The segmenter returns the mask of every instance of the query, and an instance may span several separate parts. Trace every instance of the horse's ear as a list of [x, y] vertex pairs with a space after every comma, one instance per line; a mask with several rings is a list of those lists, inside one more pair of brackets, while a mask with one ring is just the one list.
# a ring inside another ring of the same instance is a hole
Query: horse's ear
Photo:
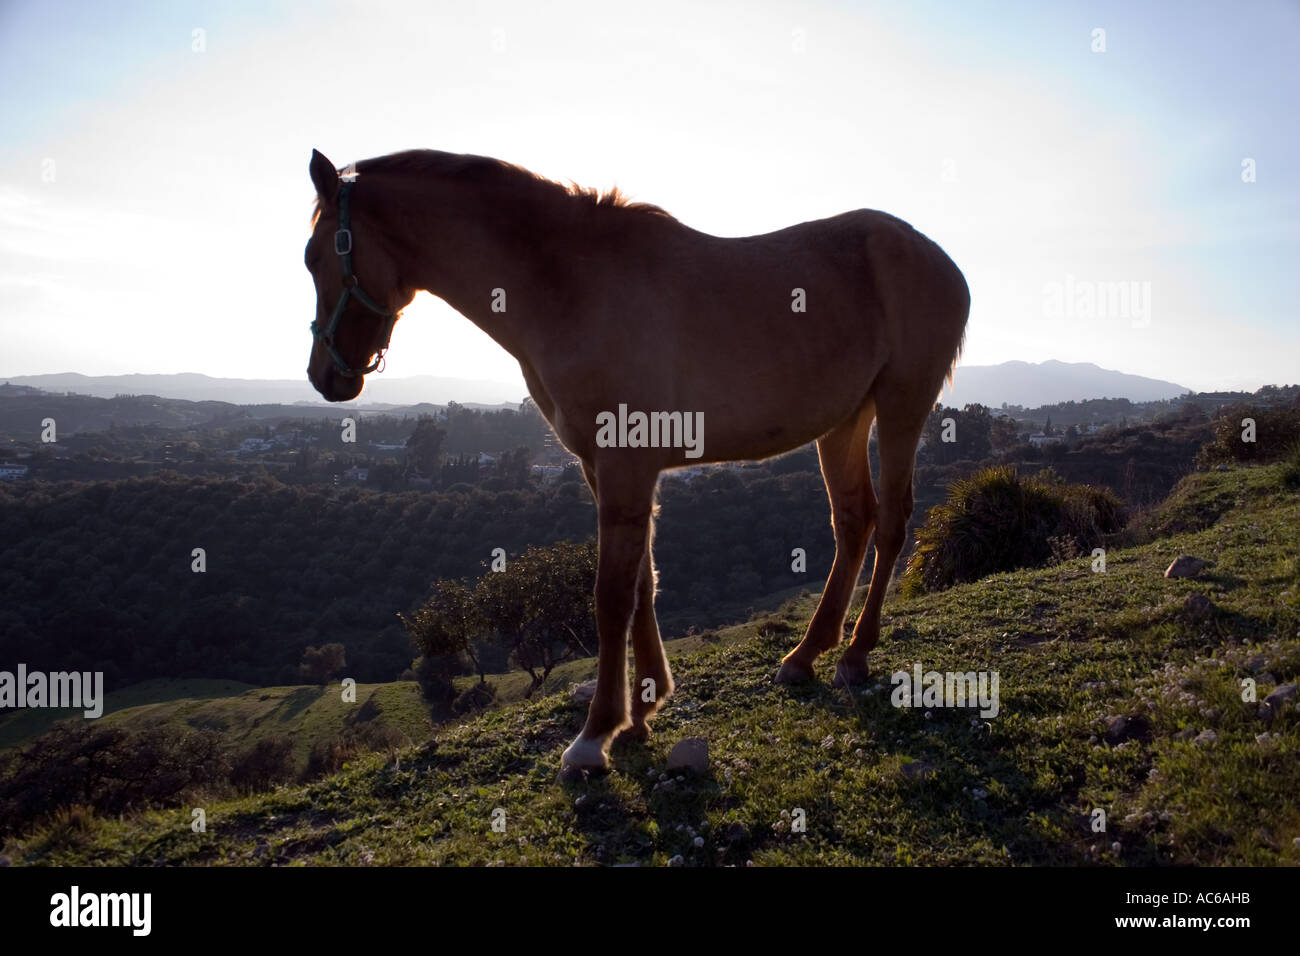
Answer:
[[340, 183], [339, 177], [335, 167], [322, 153], [314, 149], [309, 168], [311, 178], [320, 200], [326, 203], [332, 203], [336, 198]]

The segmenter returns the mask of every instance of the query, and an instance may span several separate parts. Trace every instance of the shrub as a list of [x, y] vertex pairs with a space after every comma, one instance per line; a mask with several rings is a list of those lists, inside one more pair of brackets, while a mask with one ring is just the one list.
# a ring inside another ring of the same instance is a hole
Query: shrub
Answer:
[[932, 509], [916, 533], [916, 544], [903, 577], [903, 593], [908, 596], [934, 591], [996, 573], [1028, 567], [1039, 567], [1086, 553], [1125, 525], [1123, 503], [1108, 489], [1065, 484], [1050, 469], [1032, 478], [1021, 478], [1012, 466], [989, 467], [950, 486], [948, 500]]
[[[1212, 428], [1213, 439], [1202, 447], [1197, 457], [1197, 465], [1202, 468], [1234, 462], [1265, 463], [1285, 458], [1293, 444], [1300, 440], [1300, 403], [1282, 407], [1236, 404], [1230, 406], [1215, 419]], [[1255, 439], [1252, 443], [1242, 440], [1243, 429], [1242, 420], [1250, 417], [1255, 423]]]
[[289, 736], [278, 735], [260, 739], [235, 759], [230, 774], [230, 783], [242, 789], [252, 791], [268, 790], [294, 776], [293, 741]]
[[1291, 489], [1300, 489], [1300, 439], [1290, 445], [1283, 459], [1282, 476], [1283, 486]]
[[311, 749], [303, 779], [309, 780], [337, 772], [349, 761], [364, 754], [395, 749], [411, 742], [396, 728], [375, 722], [366, 722], [347, 727], [338, 737], [328, 741], [318, 741]]

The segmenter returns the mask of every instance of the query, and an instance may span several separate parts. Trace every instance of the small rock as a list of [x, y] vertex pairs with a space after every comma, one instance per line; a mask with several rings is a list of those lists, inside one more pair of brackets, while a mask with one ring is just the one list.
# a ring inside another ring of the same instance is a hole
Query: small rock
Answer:
[[1218, 742], [1218, 734], [1212, 729], [1206, 729], [1200, 733], [1195, 737], [1194, 742], [1201, 745], [1211, 745]]
[[1111, 844], [1111, 850], [1113, 853], [1118, 854], [1122, 851], [1122, 844], [1118, 841], [1116, 841]]
[[703, 737], [690, 737], [679, 741], [673, 748], [669, 755], [666, 767], [667, 771], [678, 770], [687, 770], [700, 775], [707, 773], [709, 766], [708, 743], [707, 739]]
[[1184, 609], [1189, 613], [1196, 616], [1205, 616], [1214, 610], [1214, 605], [1204, 594], [1194, 593], [1188, 595], [1184, 602]]
[[1188, 555], [1179, 555], [1169, 566], [1163, 575], [1167, 578], [1197, 578], [1208, 563], [1204, 560]]
[[1150, 724], [1147, 718], [1141, 715], [1125, 716], [1121, 715], [1106, 718], [1106, 738], [1109, 743], [1116, 744], [1133, 740], [1147, 740], [1150, 735]]
[[1258, 673], [1263, 670], [1268, 666], [1268, 660], [1266, 656], [1261, 654], [1253, 657], [1247, 662], [1247, 668], [1253, 673]]
[[988, 791], [981, 788], [975, 788], [971, 791], [971, 795], [977, 800], [984, 800], [988, 795]]
[[572, 685], [570, 689], [571, 698], [577, 703], [582, 704], [588, 704], [594, 698], [597, 681], [593, 679], [585, 682]]
[[1300, 689], [1300, 685], [1292, 682], [1277, 687], [1266, 697], [1264, 703], [1277, 712], [1281, 712], [1286, 701], [1292, 700]]
[[1191, 728], [1184, 728], [1173, 735], [1173, 739], [1177, 741], [1187, 741], [1193, 739], [1197, 733]]
[[1230, 471], [1230, 467], [1225, 464], [1221, 464], [1215, 467], [1216, 472], [1226, 472]]
[[1113, 743], [1117, 743], [1123, 740], [1128, 723], [1127, 717], [1121, 716], [1113, 716], [1106, 718], [1106, 734], [1107, 740]]
[[693, 845], [697, 848], [701, 848], [704, 846], [705, 842], [704, 838], [700, 836], [696, 836], [693, 841]]
[[685, 858], [679, 854], [672, 857], [668, 862], [668, 866], [673, 867], [685, 866]]
[[1106, 682], [1102, 681], [1097, 681], [1093, 682], [1085, 682], [1080, 685], [1079, 689], [1086, 692], [1088, 691], [1101, 690], [1106, 688]]

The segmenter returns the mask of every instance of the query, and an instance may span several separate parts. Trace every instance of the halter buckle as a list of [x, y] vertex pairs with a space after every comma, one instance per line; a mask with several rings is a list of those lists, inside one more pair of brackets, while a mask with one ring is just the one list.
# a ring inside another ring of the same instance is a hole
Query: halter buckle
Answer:
[[351, 253], [353, 246], [352, 234], [350, 229], [344, 228], [336, 231], [334, 235], [334, 250], [337, 255], [343, 256]]

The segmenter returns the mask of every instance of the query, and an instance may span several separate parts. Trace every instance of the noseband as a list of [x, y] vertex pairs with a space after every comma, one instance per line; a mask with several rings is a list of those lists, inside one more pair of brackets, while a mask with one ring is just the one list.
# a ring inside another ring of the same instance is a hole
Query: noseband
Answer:
[[[338, 229], [334, 235], [334, 250], [341, 260], [343, 289], [327, 325], [322, 327], [317, 319], [310, 324], [314, 339], [320, 341], [328, 351], [339, 374], [348, 378], [362, 376], [381, 368], [397, 315], [385, 309], [361, 289], [353, 272], [351, 255], [353, 247], [352, 234], [350, 228], [349, 193], [354, 183], [349, 181], [342, 183], [339, 196], [339, 214]], [[335, 346], [335, 335], [349, 299], [354, 298], [371, 311], [384, 318], [385, 324], [382, 341], [375, 353], [375, 362], [362, 369], [352, 369]]]

